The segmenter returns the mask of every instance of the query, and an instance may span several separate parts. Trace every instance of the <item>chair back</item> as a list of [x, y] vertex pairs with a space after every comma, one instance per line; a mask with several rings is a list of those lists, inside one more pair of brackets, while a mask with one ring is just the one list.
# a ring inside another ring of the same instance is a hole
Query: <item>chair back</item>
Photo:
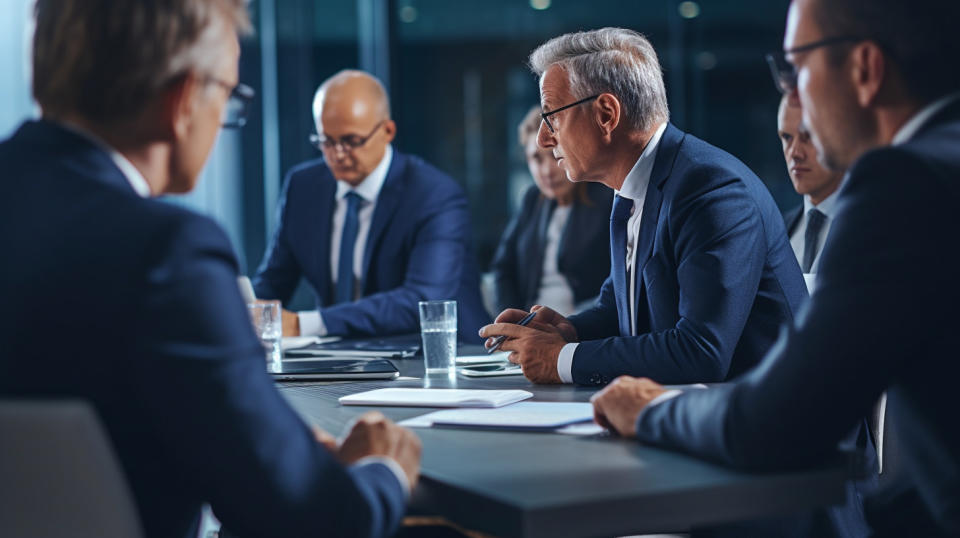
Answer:
[[143, 536], [136, 507], [117, 458], [93, 408], [85, 402], [72, 400], [0, 400], [0, 526], [0, 536], [11, 538], [29, 537], [34, 538], [76, 537], [135, 538]]

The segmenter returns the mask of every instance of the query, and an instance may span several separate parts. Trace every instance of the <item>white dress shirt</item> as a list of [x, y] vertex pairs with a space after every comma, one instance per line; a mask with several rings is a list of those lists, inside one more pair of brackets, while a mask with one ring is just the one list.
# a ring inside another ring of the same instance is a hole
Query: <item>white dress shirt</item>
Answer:
[[553, 211], [546, 232], [546, 242], [539, 290], [536, 304], [547, 306], [565, 316], [571, 315], [575, 311], [574, 296], [573, 291], [566, 278], [559, 270], [558, 264], [559, 248], [564, 228], [568, 222], [573, 204], [564, 206], [557, 206]]
[[[637, 242], [642, 219], [642, 211], [656, 156], [656, 151], [667, 125], [665, 121], [658, 127], [635, 164], [625, 179], [617, 195], [633, 200], [633, 208], [627, 223], [626, 268], [628, 281], [631, 334], [636, 336], [636, 271], [634, 270]], [[562, 349], [558, 358], [557, 368], [560, 379], [565, 383], [573, 383], [572, 362], [578, 343], [568, 343]]]
[[817, 238], [816, 245], [817, 253], [808, 275], [814, 275], [818, 269], [822, 247], [836, 213], [837, 197], [846, 181], [846, 176], [837, 189], [818, 204], [813, 204], [808, 194], [803, 197], [803, 210], [799, 221], [789, 239], [792, 247], [798, 260], [803, 260], [805, 251], [805, 234], [809, 218], [809, 211], [815, 208], [825, 215], [825, 219]]
[[[363, 293], [360, 284], [362, 276], [364, 251], [378, 197], [386, 178], [393, 156], [392, 146], [388, 145], [383, 157], [374, 170], [355, 188], [342, 181], [337, 181], [336, 202], [332, 220], [330, 260], [330, 272], [334, 286], [341, 276], [338, 271], [341, 237], [346, 215], [347, 205], [346, 195], [352, 191], [362, 199], [358, 212], [358, 226], [356, 242], [354, 246], [353, 274], [354, 284], [354, 300], [359, 299]], [[327, 332], [320, 310], [298, 312], [301, 336], [326, 336]]]

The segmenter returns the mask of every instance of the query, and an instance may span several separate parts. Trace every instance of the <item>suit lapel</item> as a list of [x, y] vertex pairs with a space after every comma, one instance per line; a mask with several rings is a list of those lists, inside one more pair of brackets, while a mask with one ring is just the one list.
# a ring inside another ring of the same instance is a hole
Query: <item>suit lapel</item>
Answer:
[[373, 252], [379, 242], [397, 210], [400, 204], [403, 187], [403, 177], [407, 164], [407, 157], [399, 152], [394, 151], [391, 163], [385, 180], [377, 199], [370, 230], [366, 242], [364, 251], [360, 287], [365, 292], [368, 270]]
[[668, 123], [657, 148], [656, 156], [644, 202], [643, 210], [634, 261], [636, 289], [635, 302], [636, 323], [638, 334], [649, 322], [640, 322], [646, 319], [647, 309], [641, 307], [641, 298], [644, 297], [642, 282], [643, 269], [650, 259], [659, 221], [659, 215], [663, 199], [663, 186], [669, 177], [685, 133]]
[[801, 219], [803, 212], [804, 205], [802, 201], [800, 206], [789, 211], [785, 216], [785, 223], [787, 231], [787, 235], [788, 239], [792, 236]]
[[332, 278], [330, 265], [331, 245], [331, 237], [333, 226], [333, 217], [336, 201], [336, 188], [337, 182], [327, 167], [323, 167], [323, 174], [330, 176], [318, 178], [318, 193], [314, 210], [310, 212], [312, 221], [308, 229], [319, 230], [313, 258], [313, 263], [317, 277], [314, 281], [323, 287], [317, 290], [318, 295], [325, 305], [333, 304], [332, 289]]
[[527, 288], [529, 296], [523, 299], [529, 304], [523, 304], [523, 309], [531, 306], [533, 302], [537, 301], [542, 278], [542, 269], [544, 265], [545, 251], [547, 240], [547, 231], [552, 214], [556, 206], [555, 201], [540, 197], [537, 201], [538, 207], [536, 213], [537, 217], [535, 235], [526, 272], [528, 276]]
[[669, 123], [660, 140], [645, 199], [638, 238], [636, 253], [635, 265], [642, 275], [642, 270], [651, 256], [653, 244], [658, 224], [659, 214], [663, 199], [663, 185], [669, 177], [683, 138], [684, 134]]

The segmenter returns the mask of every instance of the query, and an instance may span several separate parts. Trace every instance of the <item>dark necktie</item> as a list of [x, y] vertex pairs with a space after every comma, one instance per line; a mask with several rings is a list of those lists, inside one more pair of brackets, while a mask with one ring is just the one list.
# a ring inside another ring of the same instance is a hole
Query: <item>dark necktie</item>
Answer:
[[358, 219], [358, 211], [362, 198], [353, 191], [346, 193], [347, 206], [342, 230], [338, 263], [338, 269], [336, 277], [336, 286], [335, 303], [341, 303], [353, 301], [354, 297], [354, 278], [353, 265], [355, 245], [359, 226]]
[[630, 308], [628, 288], [628, 281], [626, 273], [627, 225], [634, 204], [633, 200], [616, 195], [614, 198], [610, 220], [611, 256], [611, 269], [618, 314], [619, 326], [621, 336], [630, 336], [632, 331], [630, 325]]
[[826, 221], [826, 216], [821, 212], [813, 207], [807, 214], [808, 220], [805, 232], [804, 252], [802, 266], [803, 273], [810, 273], [817, 255], [820, 233]]

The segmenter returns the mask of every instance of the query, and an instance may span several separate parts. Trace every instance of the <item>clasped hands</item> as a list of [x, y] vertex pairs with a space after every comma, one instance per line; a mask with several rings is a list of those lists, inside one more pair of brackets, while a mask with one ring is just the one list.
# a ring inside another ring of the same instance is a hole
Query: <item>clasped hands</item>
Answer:
[[419, 438], [408, 429], [398, 426], [379, 412], [373, 410], [358, 417], [348, 428], [349, 432], [343, 439], [339, 440], [327, 432], [317, 427], [313, 428], [314, 435], [318, 442], [326, 448], [344, 465], [350, 465], [366, 457], [384, 457], [396, 461], [403, 470], [411, 490], [415, 487], [419, 476], [421, 452], [422, 448]]

